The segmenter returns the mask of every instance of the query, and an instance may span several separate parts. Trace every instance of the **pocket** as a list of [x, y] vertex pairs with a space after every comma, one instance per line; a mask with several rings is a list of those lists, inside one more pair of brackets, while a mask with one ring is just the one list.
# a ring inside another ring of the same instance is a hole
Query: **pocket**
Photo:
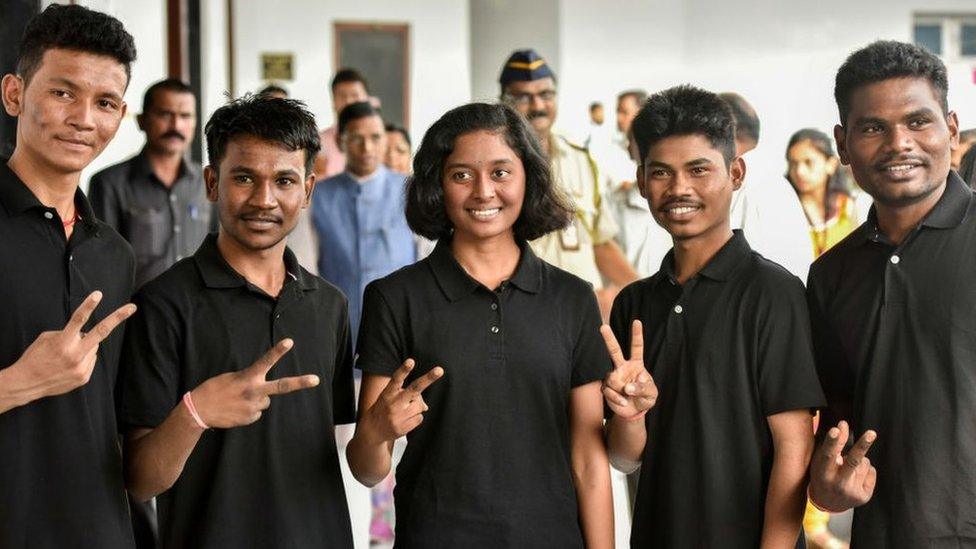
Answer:
[[164, 254], [171, 235], [169, 229], [170, 223], [169, 210], [142, 208], [130, 208], [127, 213], [128, 228], [127, 233], [128, 238], [138, 259], [159, 257]]

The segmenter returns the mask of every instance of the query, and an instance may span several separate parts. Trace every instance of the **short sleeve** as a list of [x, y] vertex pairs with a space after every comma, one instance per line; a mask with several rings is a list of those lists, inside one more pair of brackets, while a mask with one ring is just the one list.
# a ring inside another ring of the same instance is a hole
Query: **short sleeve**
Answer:
[[769, 286], [769, 290], [760, 298], [758, 315], [758, 357], [757, 365], [760, 402], [763, 414], [769, 416], [790, 410], [821, 408], [825, 403], [814, 362], [809, 320], [802, 283], [791, 275], [788, 280]]
[[377, 284], [373, 282], [368, 285], [364, 292], [362, 316], [358, 335], [356, 367], [366, 373], [390, 376], [398, 369], [405, 357], [404, 341], [403, 334], [397, 323], [392, 309]]
[[337, 344], [337, 351], [335, 361], [335, 368], [332, 384], [333, 420], [335, 425], [351, 423], [356, 422], [356, 408], [353, 369], [353, 354], [347, 303], [342, 308], [336, 340]]
[[122, 390], [121, 423], [128, 428], [155, 428], [165, 420], [181, 398], [180, 366], [181, 360], [179, 332], [175, 314], [161, 299], [139, 292], [133, 300], [139, 310], [127, 322], [121, 357], [121, 367], [124, 371]]
[[807, 294], [814, 355], [817, 373], [825, 395], [827, 404], [821, 424], [833, 425], [842, 419], [851, 419], [846, 416], [851, 407], [853, 398], [853, 380], [839, 341], [826, 318], [821, 292], [811, 273]]
[[569, 316], [580, 318], [580, 324], [573, 355], [573, 370], [571, 384], [573, 388], [598, 380], [602, 380], [612, 367], [610, 358], [600, 333], [601, 317], [597, 301], [594, 293], [586, 288], [586, 294], [579, 302], [578, 314]]

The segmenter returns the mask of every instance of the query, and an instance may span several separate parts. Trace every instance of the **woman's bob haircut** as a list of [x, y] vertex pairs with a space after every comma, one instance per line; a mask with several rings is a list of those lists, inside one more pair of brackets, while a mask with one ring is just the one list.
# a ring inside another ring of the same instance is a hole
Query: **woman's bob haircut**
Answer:
[[406, 218], [411, 229], [417, 234], [432, 240], [451, 238], [453, 227], [446, 213], [444, 202], [443, 182], [445, 161], [451, 153], [459, 136], [476, 131], [498, 132], [522, 162], [525, 173], [525, 195], [521, 211], [513, 227], [515, 240], [533, 240], [553, 231], [565, 228], [571, 222], [574, 211], [552, 177], [550, 166], [533, 131], [521, 115], [510, 107], [502, 104], [472, 103], [450, 110], [431, 126], [424, 136], [413, 162], [413, 175], [409, 178], [406, 189]]

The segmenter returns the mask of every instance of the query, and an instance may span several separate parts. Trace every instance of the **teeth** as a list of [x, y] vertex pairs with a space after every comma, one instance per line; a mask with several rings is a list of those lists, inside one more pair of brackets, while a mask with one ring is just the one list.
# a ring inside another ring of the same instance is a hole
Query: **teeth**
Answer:
[[901, 165], [890, 166], [885, 169], [891, 172], [902, 172], [907, 171], [916, 167], [918, 165], [910, 164], [905, 164]]
[[492, 208], [494, 209], [474, 210], [475, 209], [470, 210], [475, 217], [487, 218], [492, 217], [500, 211], [500, 208]]
[[684, 214], [689, 213], [696, 210], [698, 208], [690, 207], [676, 207], [678, 208], [673, 208], [668, 211], [671, 213], [680, 215]]

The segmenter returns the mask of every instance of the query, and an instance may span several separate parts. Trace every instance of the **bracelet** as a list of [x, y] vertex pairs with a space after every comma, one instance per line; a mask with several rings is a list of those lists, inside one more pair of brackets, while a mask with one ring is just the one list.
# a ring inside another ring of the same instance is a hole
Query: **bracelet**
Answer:
[[211, 429], [202, 419], [198, 413], [194, 405], [191, 395], [191, 391], [187, 391], [182, 398], [183, 402], [187, 408], [197, 425], [201, 428], [205, 430]]
[[633, 416], [629, 417], [617, 416], [624, 421], [630, 423], [636, 422], [644, 418], [649, 410], [644, 410]]

